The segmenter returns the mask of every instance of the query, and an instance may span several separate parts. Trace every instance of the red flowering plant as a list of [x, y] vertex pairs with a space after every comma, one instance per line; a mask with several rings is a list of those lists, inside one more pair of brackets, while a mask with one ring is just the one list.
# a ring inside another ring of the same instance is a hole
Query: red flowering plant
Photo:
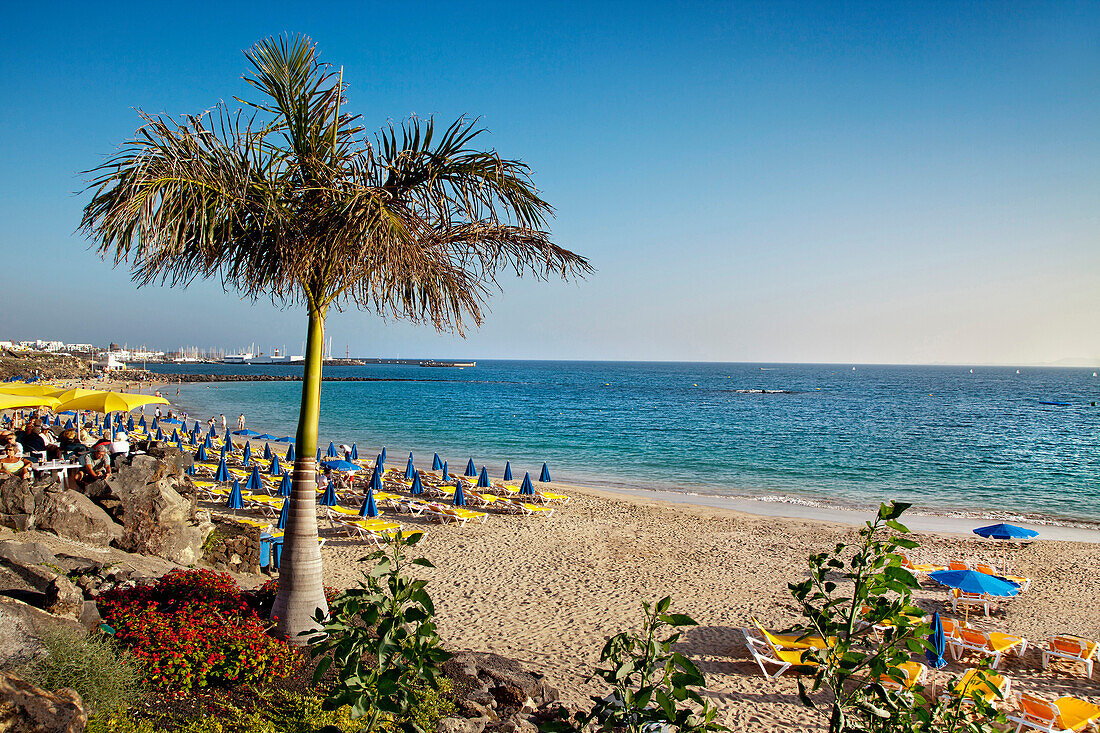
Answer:
[[212, 685], [240, 683], [261, 684], [288, 673], [297, 656], [286, 643], [268, 635], [264, 624], [230, 576], [208, 570], [172, 570], [153, 585], [107, 591], [96, 599], [103, 620], [115, 629], [117, 638], [143, 665], [151, 683], [166, 690], [179, 693]]

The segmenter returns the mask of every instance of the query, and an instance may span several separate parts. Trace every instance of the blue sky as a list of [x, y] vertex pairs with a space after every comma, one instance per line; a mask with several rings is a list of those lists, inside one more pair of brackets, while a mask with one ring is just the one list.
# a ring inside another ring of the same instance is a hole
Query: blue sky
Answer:
[[836, 3], [552, 4], [323, 3], [197, 3], [11, 6], [2, 34], [0, 142], [0, 240], [6, 272], [0, 337], [226, 347], [284, 345], [299, 352], [306, 324], [302, 312], [246, 302], [208, 282], [181, 290], [133, 289], [126, 273], [98, 260], [76, 229], [84, 203], [80, 171], [96, 165], [137, 128], [136, 109], [178, 116], [245, 94], [243, 49], [269, 34], [306, 33], [317, 42], [323, 59], [344, 67], [350, 107], [372, 128], [416, 114], [448, 122], [461, 115], [480, 116], [497, 151], [532, 164], [536, 182], [558, 211], [552, 227], [556, 242], [590, 257], [598, 272], [578, 284], [504, 280], [483, 328], [463, 339], [358, 312], [335, 314], [328, 321], [335, 352], [386, 356], [773, 361], [1023, 363], [1100, 358], [1100, 10], [1096, 3]]

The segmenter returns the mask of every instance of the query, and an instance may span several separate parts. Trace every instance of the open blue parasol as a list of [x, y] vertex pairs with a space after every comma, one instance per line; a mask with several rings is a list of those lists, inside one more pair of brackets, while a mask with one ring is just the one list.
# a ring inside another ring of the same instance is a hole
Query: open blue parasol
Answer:
[[410, 489], [410, 493], [414, 495], [418, 495], [422, 494], [424, 490], [420, 477], [419, 472], [413, 476], [412, 485]]
[[234, 480], [232, 489], [227, 499], [226, 506], [231, 509], [243, 509], [243, 501], [241, 489], [239, 481]]
[[405, 478], [410, 481], [416, 473], [414, 465], [412, 453], [410, 453], [407, 464], [405, 472]]
[[551, 478], [547, 463], [544, 463], [541, 472], [540, 476], [539, 481], [545, 483], [551, 483]]
[[488, 474], [486, 468], [483, 466], [478, 480], [476, 486], [479, 488], [488, 488], [490, 485]]
[[294, 439], [290, 436], [284, 436], [276, 439], [274, 442], [287, 443], [292, 443]]
[[513, 479], [512, 471], [510, 466], [510, 462], [506, 462], [506, 465], [503, 477], [503, 481], [512, 481]]
[[256, 432], [251, 430], [245, 429], [233, 431], [233, 435], [249, 437], [247, 436], [255, 436], [260, 435]]
[[972, 570], [947, 570], [929, 573], [928, 577], [945, 586], [969, 593], [1002, 597], [1015, 596], [1019, 591], [1019, 585], [1000, 577]]
[[992, 525], [974, 529], [972, 533], [988, 538], [1000, 540], [1006, 540], [1032, 538], [1038, 535], [1037, 531], [1010, 524], [1002, 523]]
[[442, 469], [443, 464], [437, 452], [433, 456], [432, 468], [430, 470], [435, 471]]
[[280, 530], [285, 530], [290, 508], [290, 499], [287, 498], [281, 508], [278, 521], [276, 527]]
[[214, 480], [217, 482], [225, 482], [229, 480], [229, 475], [226, 463], [224, 457], [220, 461], [218, 466], [214, 475]]
[[525, 477], [522, 483], [519, 493], [526, 495], [532, 495], [535, 493], [533, 487], [530, 477], [529, 473], [525, 473]]
[[336, 459], [334, 460], [327, 460], [323, 461], [322, 465], [333, 470], [347, 472], [355, 472], [361, 469], [357, 464], [340, 459]]

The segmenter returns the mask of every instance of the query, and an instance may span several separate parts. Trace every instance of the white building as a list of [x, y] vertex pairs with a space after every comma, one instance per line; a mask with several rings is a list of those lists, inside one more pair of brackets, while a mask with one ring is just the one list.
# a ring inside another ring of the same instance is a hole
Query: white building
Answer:
[[95, 350], [94, 346], [90, 344], [64, 344], [64, 350], [71, 352], [91, 352]]

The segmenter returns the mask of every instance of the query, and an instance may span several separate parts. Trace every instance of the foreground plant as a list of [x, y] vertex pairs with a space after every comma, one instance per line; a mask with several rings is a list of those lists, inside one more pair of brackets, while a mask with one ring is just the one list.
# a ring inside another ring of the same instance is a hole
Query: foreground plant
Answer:
[[[320, 660], [315, 668], [314, 683], [319, 683], [330, 668], [337, 677], [325, 701], [326, 710], [348, 705], [352, 719], [363, 719], [363, 731], [375, 731], [384, 721], [407, 731], [424, 733], [425, 719], [415, 713], [429, 690], [439, 690], [442, 682], [439, 666], [452, 656], [442, 648], [433, 618], [436, 610], [426, 589], [426, 581], [401, 575], [407, 569], [405, 548], [415, 546], [424, 536], [418, 532], [406, 536], [399, 532], [386, 549], [379, 550], [364, 558], [376, 562], [359, 588], [345, 591], [333, 599], [329, 617], [318, 615], [316, 620], [323, 633], [310, 637], [311, 654]], [[430, 561], [422, 557], [409, 560], [408, 564], [433, 567]]]
[[[920, 685], [883, 684], [887, 679], [901, 684], [905, 679], [902, 664], [932, 648], [927, 639], [932, 631], [921, 609], [912, 604], [912, 591], [920, 586], [911, 572], [902, 565], [902, 552], [920, 546], [907, 536], [910, 530], [898, 521], [910, 504], [895, 502], [881, 505], [874, 520], [866, 522], [859, 532], [859, 541], [851, 545], [839, 542], [832, 552], [809, 556], [809, 579], [788, 586], [806, 621], [806, 634], [829, 640], [829, 649], [804, 651], [802, 659], [813, 672], [810, 685], [798, 678], [799, 697], [805, 706], [823, 710], [828, 717], [830, 733], [884, 732], [913, 733], [981, 733], [996, 731], [992, 724], [1005, 718], [976, 692], [965, 696], [947, 695], [929, 700], [930, 692]], [[824, 703], [815, 701], [813, 694], [825, 691]]]
[[184, 116], [183, 122], [142, 114], [145, 123], [117, 154], [91, 172], [93, 197], [84, 210], [81, 229], [95, 240], [99, 255], [130, 264], [135, 282], [186, 286], [196, 278], [214, 278], [248, 298], [305, 307], [308, 324], [290, 512], [280, 570], [283, 580], [272, 613], [283, 636], [296, 642], [325, 606], [315, 511], [315, 473], [325, 319], [331, 307], [353, 306], [463, 334], [466, 321], [480, 325], [488, 294], [501, 272], [568, 279], [591, 271], [586, 259], [551, 243], [545, 230], [552, 208], [538, 195], [526, 164], [480, 148], [481, 129], [461, 119], [440, 132], [431, 120], [386, 127], [371, 141], [355, 117], [342, 111], [344, 85], [340, 77], [319, 61], [309, 38], [263, 40], [245, 53], [253, 69], [244, 81], [261, 95], [259, 101], [242, 101], [248, 114], [218, 104], [211, 113]]
[[671, 650], [682, 635], [681, 628], [697, 625], [688, 615], [669, 612], [672, 597], [664, 597], [655, 604], [642, 602], [645, 617], [640, 634], [623, 632], [608, 639], [601, 653], [600, 663], [605, 666], [597, 669], [592, 677], [602, 679], [612, 690], [606, 697], [593, 697], [594, 706], [589, 712], [577, 712], [572, 720], [560, 718], [544, 724], [542, 729], [550, 733], [565, 733], [589, 730], [643, 733], [662, 730], [666, 725], [684, 733], [696, 733], [726, 729], [714, 721], [718, 710], [695, 689], [705, 687], [705, 677], [694, 663], [680, 653]]

